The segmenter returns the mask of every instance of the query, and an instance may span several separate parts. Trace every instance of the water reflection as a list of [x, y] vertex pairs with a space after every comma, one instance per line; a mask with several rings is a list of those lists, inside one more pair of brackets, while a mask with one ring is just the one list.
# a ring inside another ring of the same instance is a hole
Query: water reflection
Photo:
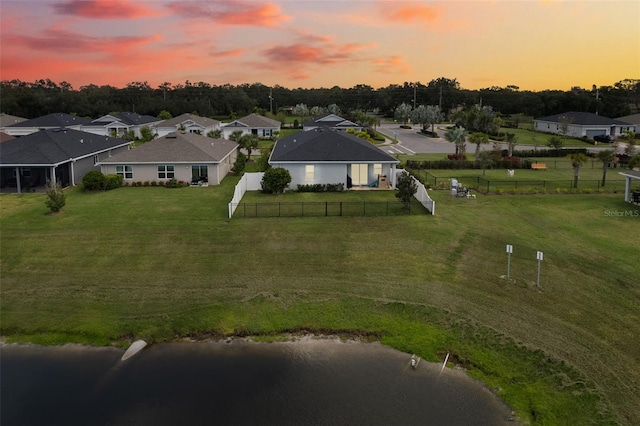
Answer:
[[460, 372], [447, 369], [440, 375], [440, 366], [421, 362], [416, 371], [410, 367], [408, 355], [380, 345], [332, 340], [304, 339], [297, 342], [277, 343], [223, 342], [176, 343], [151, 346], [127, 361], [119, 361], [124, 351], [112, 348], [91, 348], [72, 346], [51, 348], [7, 345], [2, 347], [1, 418], [3, 425], [342, 425], [507, 425], [510, 410], [489, 391]]

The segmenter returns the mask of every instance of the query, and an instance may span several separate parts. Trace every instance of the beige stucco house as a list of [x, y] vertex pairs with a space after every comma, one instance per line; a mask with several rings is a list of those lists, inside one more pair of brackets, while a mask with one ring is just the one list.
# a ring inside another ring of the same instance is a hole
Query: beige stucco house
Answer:
[[153, 140], [128, 151], [103, 160], [99, 163], [102, 173], [122, 175], [125, 183], [144, 182], [161, 182], [166, 183], [172, 179], [195, 184], [201, 184], [218, 185], [230, 171], [237, 156], [238, 146], [235, 142], [223, 139], [215, 139], [194, 133], [180, 132], [173, 132], [163, 137]]

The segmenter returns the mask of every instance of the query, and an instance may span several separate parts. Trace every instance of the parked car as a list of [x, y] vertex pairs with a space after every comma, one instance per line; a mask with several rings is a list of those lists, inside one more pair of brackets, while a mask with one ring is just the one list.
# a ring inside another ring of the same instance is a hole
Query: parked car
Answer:
[[613, 142], [614, 140], [614, 138], [609, 135], [598, 135], [593, 137], [594, 141], [598, 142], [609, 143]]

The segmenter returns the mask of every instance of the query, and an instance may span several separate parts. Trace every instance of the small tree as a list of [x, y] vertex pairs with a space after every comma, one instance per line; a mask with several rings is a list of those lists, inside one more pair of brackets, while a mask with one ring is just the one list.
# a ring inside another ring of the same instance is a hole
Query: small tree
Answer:
[[157, 135], [153, 133], [149, 127], [148, 126], [144, 126], [140, 128], [141, 139], [140, 137], [140, 140], [144, 143], [145, 143], [154, 139]]
[[551, 136], [553, 137], [550, 137], [547, 143], [547, 146], [556, 150], [556, 156], [560, 155], [559, 154], [559, 150], [564, 146], [564, 143], [562, 139], [556, 136]]
[[170, 112], [166, 110], [162, 110], [158, 115], [158, 118], [162, 120], [167, 120], [173, 118]]
[[486, 169], [492, 167], [494, 163], [494, 153], [490, 151], [485, 150], [485, 151], [480, 152], [479, 157], [477, 161], [478, 161], [483, 171], [483, 176], [487, 175], [486, 174]]
[[261, 182], [262, 190], [265, 193], [278, 194], [283, 192], [285, 188], [287, 188], [291, 182], [291, 176], [288, 170], [284, 168], [270, 168], [265, 171]]
[[265, 148], [261, 150], [261, 155], [256, 162], [259, 171], [265, 171], [269, 168], [271, 167], [268, 162], [269, 159], [271, 154], [271, 149], [267, 148]]
[[403, 171], [398, 177], [396, 197], [407, 206], [408, 206], [413, 196], [417, 191], [418, 187], [411, 175], [407, 172]]
[[466, 145], [465, 147], [467, 132], [463, 127], [455, 127], [448, 130], [445, 134], [445, 139], [450, 142], [454, 143], [456, 148], [456, 158], [463, 160], [466, 150]]
[[487, 134], [480, 132], [473, 132], [469, 137], [469, 141], [472, 143], [476, 144], [475, 156], [475, 160], [478, 161], [480, 156], [480, 149], [481, 145], [489, 143], [489, 139]]
[[517, 144], [517, 137], [515, 134], [511, 133], [506, 133], [506, 139], [508, 154], [509, 159], [513, 156], [513, 151], [514, 149]]
[[243, 131], [241, 130], [234, 130], [229, 136], [229, 140], [232, 141], [236, 142], [240, 142], [240, 138], [242, 137], [243, 133]]
[[66, 202], [66, 194], [64, 193], [60, 184], [56, 182], [47, 181], [46, 188], [46, 194], [47, 198], [45, 202], [46, 206], [50, 209], [51, 212], [58, 212], [65, 206]]
[[603, 164], [602, 186], [604, 187], [606, 182], [606, 175], [609, 164], [615, 159], [615, 155], [613, 150], [605, 150], [598, 152], [597, 157]]
[[257, 148], [259, 141], [257, 136], [253, 134], [243, 134], [238, 141], [239, 146], [247, 151], [247, 161], [250, 161], [250, 157], [252, 150]]
[[222, 133], [221, 129], [216, 129], [209, 131], [206, 136], [216, 139], [220, 139], [222, 135]]
[[234, 175], [239, 175], [244, 171], [246, 164], [246, 157], [244, 153], [240, 152], [238, 152], [236, 159], [231, 169], [231, 173]]
[[579, 172], [581, 166], [588, 161], [588, 157], [582, 153], [573, 153], [568, 156], [574, 170], [574, 182], [573, 186], [576, 190], [578, 186]]
[[401, 121], [403, 125], [406, 124], [408, 119], [410, 118], [412, 109], [410, 105], [405, 103], [402, 103], [396, 107], [394, 114], [394, 116], [397, 120]]

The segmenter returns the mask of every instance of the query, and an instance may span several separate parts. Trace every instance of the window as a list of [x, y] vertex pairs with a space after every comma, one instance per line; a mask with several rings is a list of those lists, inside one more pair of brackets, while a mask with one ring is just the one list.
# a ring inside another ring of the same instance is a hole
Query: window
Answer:
[[116, 165], [116, 174], [123, 176], [123, 179], [133, 179], [133, 174], [132, 165]]
[[374, 175], [381, 175], [382, 173], [382, 164], [374, 164], [373, 167], [373, 171]]
[[305, 180], [308, 181], [313, 181], [314, 179], [315, 170], [314, 169], [314, 165], [306, 165], [305, 168]]
[[192, 180], [202, 181], [207, 182], [208, 180], [208, 166], [206, 165], [193, 165], [192, 168]]
[[160, 165], [157, 167], [158, 171], [158, 179], [170, 179], [174, 178], [175, 174], [174, 173], [174, 166], [172, 165]]

